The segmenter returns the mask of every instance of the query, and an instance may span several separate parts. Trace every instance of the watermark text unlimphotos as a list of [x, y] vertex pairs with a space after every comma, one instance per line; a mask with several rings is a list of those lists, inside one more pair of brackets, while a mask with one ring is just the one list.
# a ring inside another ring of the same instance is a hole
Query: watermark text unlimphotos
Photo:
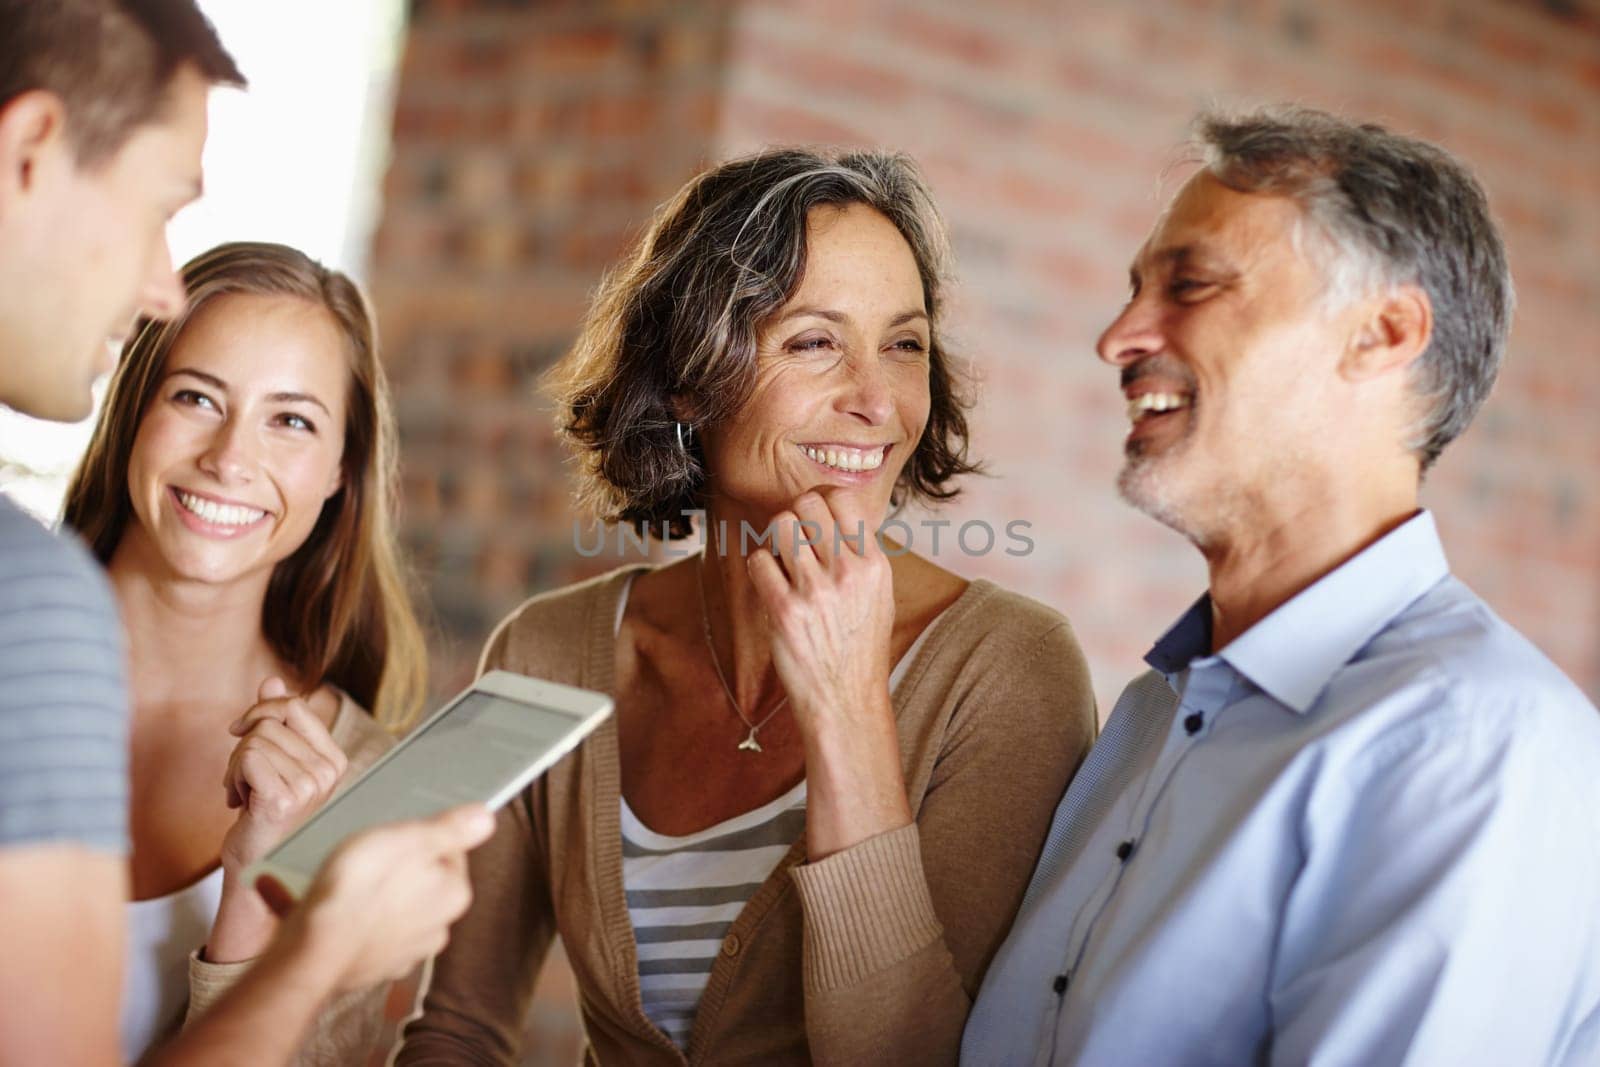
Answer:
[[[680, 513], [692, 522], [699, 535], [673, 540], [665, 520], [659, 535], [660, 552], [670, 557], [687, 557], [704, 548], [724, 556], [736, 552], [743, 557], [758, 548], [777, 553], [786, 544], [792, 553], [805, 546], [826, 546], [837, 554], [847, 546], [862, 552], [869, 534], [863, 521], [851, 527], [835, 523], [831, 532], [818, 523], [805, 520], [783, 526], [756, 527], [741, 519], [735, 532], [727, 520], [718, 520], [715, 537], [708, 543], [705, 511], [695, 508]], [[975, 518], [957, 524], [951, 520], [924, 518], [913, 521], [890, 517], [873, 534], [885, 555], [900, 556], [915, 551], [931, 557], [954, 553], [969, 557], [985, 557], [997, 551], [1012, 557], [1027, 557], [1035, 550], [1035, 541], [1027, 535], [1033, 523], [1018, 518], [1004, 523], [1001, 533], [989, 522]], [[637, 555], [647, 559], [656, 553], [647, 534], [630, 525], [587, 524], [575, 519], [573, 527], [573, 548], [581, 557], [594, 558], [606, 553], [609, 545], [617, 556]]]

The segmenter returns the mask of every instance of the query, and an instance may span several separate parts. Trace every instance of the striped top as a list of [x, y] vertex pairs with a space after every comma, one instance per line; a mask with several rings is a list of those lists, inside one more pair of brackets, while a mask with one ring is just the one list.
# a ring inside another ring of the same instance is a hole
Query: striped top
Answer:
[[620, 803], [624, 882], [637, 948], [641, 999], [647, 1016], [680, 1047], [686, 1047], [699, 1001], [726, 933], [745, 904], [805, 830], [806, 784], [803, 780], [790, 791], [763, 806], [693, 834], [675, 837], [655, 833], [638, 820], [624, 798]]
[[0, 848], [41, 843], [76, 843], [103, 852], [124, 853], [128, 846], [127, 694], [120, 622], [109, 585], [98, 565], [77, 541], [54, 535], [8, 500], [0, 497]]
[[[690, 835], [674, 837], [653, 832], [636, 817], [624, 797], [620, 798], [624, 887], [637, 948], [641, 1000], [646, 1016], [681, 1048], [686, 1048], [699, 1001], [728, 928], [805, 829], [806, 784], [805, 780], [767, 804]], [[927, 625], [893, 668], [888, 684], [893, 693], [929, 633], [934, 630], [943, 613]], [[613, 628], [619, 631], [632, 583], [631, 575], [619, 600]]]

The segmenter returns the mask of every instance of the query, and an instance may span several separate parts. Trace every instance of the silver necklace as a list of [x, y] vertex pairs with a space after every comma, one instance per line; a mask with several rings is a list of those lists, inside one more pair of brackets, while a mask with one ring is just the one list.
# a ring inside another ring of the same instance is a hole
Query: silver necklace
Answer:
[[757, 733], [781, 710], [788, 700], [787, 694], [777, 702], [769, 713], [758, 723], [752, 723], [740, 707], [722, 670], [713, 641], [704, 584], [704, 553], [699, 556], [697, 575], [697, 587], [699, 592], [705, 641], [716, 674], [729, 703], [742, 723], [749, 729], [748, 735], [736, 746], [741, 751], [763, 752], [762, 748], [757, 739]]

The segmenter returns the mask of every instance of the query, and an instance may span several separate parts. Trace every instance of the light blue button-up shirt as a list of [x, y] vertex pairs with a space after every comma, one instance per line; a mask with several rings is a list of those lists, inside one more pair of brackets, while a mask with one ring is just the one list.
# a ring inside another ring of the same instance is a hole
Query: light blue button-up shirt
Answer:
[[1011, 934], [990, 967], [964, 1034], [963, 1063], [1144, 1067], [1197, 1064], [1439, 1065], [1448, 1067], [1600, 1064], [1600, 714], [1561, 672], [1450, 574], [1431, 516], [1424, 511], [1297, 595], [1217, 654], [1210, 654], [1210, 603], [1203, 597], [1146, 657], [1153, 670], [1126, 688], [1098, 743], [1061, 802], [1041, 860]]

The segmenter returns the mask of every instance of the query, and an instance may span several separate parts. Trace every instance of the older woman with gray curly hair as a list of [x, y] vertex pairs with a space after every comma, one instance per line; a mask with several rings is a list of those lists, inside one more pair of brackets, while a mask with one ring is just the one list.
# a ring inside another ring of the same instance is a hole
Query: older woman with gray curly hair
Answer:
[[1094, 705], [1084, 659], [1062, 615], [985, 581], [968, 581], [874, 532], [894, 504], [953, 498], [958, 477], [972, 471], [960, 381], [939, 333], [949, 253], [943, 224], [915, 167], [902, 156], [789, 149], [732, 161], [696, 178], [662, 210], [633, 257], [606, 281], [574, 350], [555, 376], [565, 432], [581, 459], [582, 497], [602, 515], [671, 541], [701, 532], [706, 550], [662, 566], [634, 566], [528, 601], [496, 630], [481, 662], [614, 694], [616, 717], [504, 811], [496, 838], [473, 856], [476, 902], [437, 963], [433, 987], [397, 1062], [513, 1062], [533, 981], [552, 938], [560, 935], [577, 976], [591, 1062], [953, 1062], [972, 996], [1020, 904], [1055, 805], [1094, 733]]

